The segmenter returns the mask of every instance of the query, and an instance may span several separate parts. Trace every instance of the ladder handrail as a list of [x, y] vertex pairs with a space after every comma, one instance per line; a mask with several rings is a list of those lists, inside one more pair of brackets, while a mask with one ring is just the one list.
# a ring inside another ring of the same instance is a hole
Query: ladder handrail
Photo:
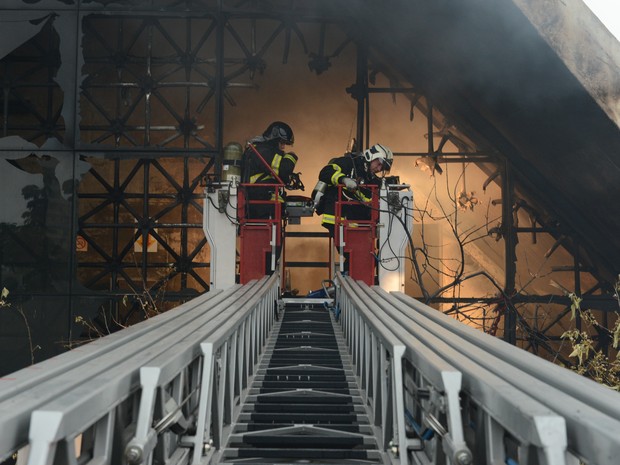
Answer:
[[[101, 339], [96, 339], [79, 347], [79, 350], [71, 350], [36, 364], [37, 370], [27, 367], [11, 374], [9, 382], [3, 381], [0, 385], [0, 412], [2, 408], [2, 402], [57, 375], [62, 372], [78, 366], [113, 349], [123, 346], [126, 342], [142, 336], [156, 327], [162, 326], [171, 322], [175, 319], [190, 311], [194, 311], [202, 305], [217, 303], [217, 298], [222, 300], [221, 290], [212, 290], [160, 315], [156, 318], [151, 318], [139, 324], [133, 325], [115, 333], [105, 336], [106, 344], [101, 344]], [[4, 451], [0, 445], [0, 458]], [[0, 425], [2, 425], [2, 418], [0, 418]]]
[[[416, 343], [417, 341], [391, 320], [378, 313], [376, 309], [371, 306], [371, 302], [365, 292], [369, 287], [348, 277], [338, 275], [338, 282], [340, 283], [339, 298], [342, 304], [341, 317], [344, 321], [343, 328], [345, 335], [351, 334], [351, 312], [360, 312], [365, 323], [375, 331], [381, 334], [389, 331], [390, 338], [394, 338], [404, 348], [403, 357], [419, 370], [438, 397], [431, 402], [438, 408], [442, 402], [446, 409], [450, 427], [443, 436], [444, 449], [452, 462], [457, 463], [457, 457], [464, 461], [471, 456], [464, 439], [458, 397], [461, 387], [461, 372], [449, 363], [434, 354], [432, 350]], [[393, 414], [399, 424], [402, 422], [402, 429], [395, 443], [399, 450], [400, 464], [406, 464], [409, 460], [407, 451], [410, 445], [414, 447], [421, 447], [422, 443], [408, 441], [405, 432], [404, 421], [405, 411], [403, 387], [405, 382], [400, 371], [394, 379], [396, 398], [393, 403]], [[383, 429], [388, 425], [382, 425]]]
[[[102, 460], [109, 460], [112, 453], [116, 454], [115, 460], [120, 460], [124, 451], [113, 450], [112, 438], [119, 433], [113, 427], [121, 411], [131, 410], [140, 397], [140, 370], [164, 359], [159, 374], [164, 381], [170, 381], [175, 369], [172, 365], [178, 361], [177, 371], [185, 370], [191, 374], [173, 381], [175, 391], [191, 382], [193, 391], [185, 400], [173, 399], [171, 404], [184, 402], [196, 406], [199, 387], [194, 376], [199, 368], [196, 361], [202, 354], [200, 344], [219, 327], [235, 320], [235, 310], [255, 297], [268, 296], [272, 306], [278, 283], [275, 275], [243, 286], [236, 285], [225, 291], [213, 291], [169, 311], [119, 332], [96, 340], [81, 348], [37, 365], [46, 371], [44, 376], [36, 376], [40, 382], [36, 385], [17, 372], [16, 381], [23, 387], [23, 391], [0, 403], [0, 411], [6, 413], [0, 417], [2, 460], [29, 443], [28, 464], [50, 463], [55, 455], [73, 463], [72, 457], [80, 454], [73, 443], [76, 437], [83, 437], [82, 442], [92, 455]], [[25, 451], [19, 454], [22, 461]]]
[[[485, 422], [495, 425], [495, 429], [507, 432], [529, 447], [531, 445], [539, 449], [549, 464], [565, 465], [566, 437], [565, 419], [546, 406], [491, 371], [488, 366], [501, 361], [489, 359], [487, 364], [482, 364], [471, 359], [468, 352], [460, 346], [456, 348], [451, 347], [433, 331], [421, 323], [419, 315], [413, 314], [410, 307], [404, 305], [379, 287], [365, 287], [364, 292], [365, 301], [373, 302], [376, 316], [379, 320], [388, 321], [415, 337], [421, 345], [431, 349], [448, 362], [459, 368], [463, 376], [462, 393], [487, 414]], [[493, 449], [500, 450], [504, 445], [492, 442], [498, 440], [489, 437], [485, 442]]]
[[[173, 380], [197, 358], [201, 368], [202, 380], [197, 387], [196, 418], [196, 432], [185, 440], [193, 446], [192, 455], [195, 463], [200, 463], [204, 450], [204, 445], [208, 443], [212, 417], [212, 410], [206, 406], [213, 402], [213, 380], [219, 376], [227, 390], [234, 389], [225, 396], [220, 395], [215, 401], [217, 405], [215, 412], [223, 413], [226, 409], [230, 417], [234, 416], [232, 410], [235, 404], [234, 380], [230, 380], [229, 376], [237, 376], [242, 379], [241, 370], [253, 371], [254, 360], [247, 359], [260, 352], [273, 322], [273, 304], [277, 296], [277, 274], [256, 283], [251, 289], [248, 300], [240, 300], [239, 306], [232, 306], [228, 310], [209, 321], [209, 327], [195, 332], [189, 337], [182, 340], [174, 347], [174, 351], [162, 353], [140, 369], [142, 394], [135, 435], [128, 444], [127, 451], [139, 455], [148, 462], [148, 456], [153, 452], [154, 444], [150, 440], [151, 426], [155, 405], [156, 390], [160, 390]], [[248, 337], [242, 342], [255, 346], [240, 362], [237, 358], [237, 345], [244, 336]], [[238, 331], [252, 318], [259, 322], [262, 329], [257, 333]], [[221, 423], [224, 417], [219, 417], [213, 428], [219, 428], [215, 435], [221, 443], [225, 443]], [[229, 350], [232, 354], [229, 363], [217, 363], [218, 359], [227, 359]], [[242, 398], [243, 389], [247, 384], [239, 389], [238, 397]], [[221, 444], [215, 444], [218, 450]], [[216, 367], [220, 370], [214, 373]], [[149, 395], [143, 396], [146, 391]]]
[[617, 392], [607, 388], [586, 377], [577, 375], [573, 372], [526, 351], [515, 351], [514, 347], [495, 337], [488, 335], [481, 336], [481, 332], [474, 328], [464, 325], [447, 315], [443, 314], [415, 299], [400, 292], [393, 292], [394, 297], [434, 322], [450, 331], [458, 337], [473, 343], [482, 348], [487, 352], [515, 366], [550, 385], [602, 411], [620, 421], [620, 404]]
[[[409, 319], [425, 327], [441, 340], [442, 344], [456, 348], [455, 341], [458, 341], [458, 351], [488, 367], [488, 371], [518, 389], [562, 418], [566, 422], [567, 450], [589, 464], [613, 465], [618, 463], [617, 452], [620, 448], [620, 420], [615, 416], [620, 402], [620, 394], [601, 385], [585, 379], [576, 373], [514, 347], [499, 339], [456, 322], [450, 322], [449, 317], [399, 292], [388, 293], [376, 287], [377, 293], [394, 304]], [[583, 388], [579, 391], [570, 385], [574, 384]]]
[[[123, 330], [92, 341], [78, 348], [18, 371], [5, 378], [0, 386], [0, 431], [8, 433], [0, 435], [0, 461], [8, 457], [20, 448], [28, 443], [28, 433], [33, 411], [82, 383], [85, 378], [84, 370], [93, 367], [94, 362], [103, 358], [125, 359], [128, 355], [128, 343], [136, 347], [136, 352], [141, 350], [141, 341], [148, 340], [153, 331], [175, 333], [179, 323], [193, 318], [204, 305], [217, 305], [241, 288], [236, 286], [225, 292], [214, 290], [183, 304], [176, 308]], [[115, 362], [109, 362], [107, 366], [114, 366]]]

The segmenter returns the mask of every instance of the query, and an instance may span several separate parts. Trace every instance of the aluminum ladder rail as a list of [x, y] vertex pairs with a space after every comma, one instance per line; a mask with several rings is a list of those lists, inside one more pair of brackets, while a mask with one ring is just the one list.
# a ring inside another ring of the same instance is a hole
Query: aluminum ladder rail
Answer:
[[[608, 465], [617, 464], [617, 455], [620, 450], [620, 420], [618, 414], [620, 394], [486, 334], [465, 325], [399, 292], [388, 293], [378, 287], [357, 285], [357, 297], [372, 307], [376, 318], [388, 325], [398, 326], [409, 334], [415, 344], [431, 349], [443, 359], [460, 370], [463, 381], [460, 394], [464, 435], [475, 464], [527, 464]], [[449, 432], [449, 422], [430, 421], [421, 401], [419, 389], [412, 380], [404, 379], [406, 409], [418, 407], [419, 418], [439, 437]], [[437, 448], [425, 443], [426, 457]], [[414, 457], [422, 451], [411, 451]], [[341, 278], [343, 283], [351, 278]]]
[[[620, 394], [572, 371], [559, 366], [461, 323], [400, 292], [388, 293], [375, 286], [376, 302], [389, 300], [395, 309], [406, 315], [411, 325], [418, 324], [440, 339], [441, 344], [466, 355], [473, 361], [484, 366], [496, 376], [503, 379], [563, 418], [566, 424], [567, 436], [567, 463], [577, 465], [581, 462], [588, 465], [612, 465], [620, 463]], [[494, 415], [501, 416], [500, 423], [506, 421], [505, 411], [490, 411]], [[539, 421], [538, 426], [541, 430], [546, 425]]]
[[[404, 465], [411, 463], [469, 465], [473, 457], [464, 440], [459, 398], [461, 387], [461, 371], [437, 355], [432, 349], [421, 344], [392, 320], [382, 317], [366, 296], [365, 290], [371, 289], [362, 282], [338, 274], [337, 308], [343, 333], [347, 341], [362, 391], [366, 393], [368, 403], [376, 413], [375, 424], [382, 425], [384, 447], [390, 451], [392, 462]], [[439, 424], [440, 419], [446, 419], [446, 426], [442, 431], [441, 437], [427, 438], [425, 431], [418, 431], [418, 437], [411, 431], [412, 427], [425, 430]], [[414, 397], [417, 403], [416, 407], [425, 414], [417, 417], [417, 425], [410, 420], [408, 428], [406, 424], [408, 408], [412, 410], [411, 401]], [[413, 392], [415, 396], [408, 396], [407, 392]]]
[[[166, 313], [32, 367], [7, 376], [0, 381], [0, 456], [2, 460], [19, 450], [18, 463], [83, 465], [133, 463], [215, 463], [216, 453], [234, 436], [233, 425], [247, 396], [274, 324], [278, 279], [274, 276], [224, 291], [212, 291]], [[543, 465], [607, 465], [616, 464], [620, 443], [619, 394], [485, 334], [471, 329], [403, 294], [390, 293], [338, 275], [337, 298], [332, 310], [338, 315], [364, 405], [368, 406], [382, 456], [376, 460], [391, 463], [496, 465], [500, 464]]]
[[274, 320], [274, 307], [279, 294], [279, 276], [275, 275], [224, 291], [214, 290], [163, 314], [6, 377], [0, 383], [0, 461], [18, 451], [18, 462], [31, 465], [58, 464], [82, 465], [134, 463], [152, 463], [154, 459], [163, 463], [201, 463], [219, 441], [224, 441], [233, 404], [247, 391], [245, 387], [252, 377]]

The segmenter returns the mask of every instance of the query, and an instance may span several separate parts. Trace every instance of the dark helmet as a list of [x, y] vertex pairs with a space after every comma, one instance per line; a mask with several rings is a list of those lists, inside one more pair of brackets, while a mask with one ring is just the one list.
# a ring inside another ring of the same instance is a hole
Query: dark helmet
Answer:
[[292, 145], [294, 142], [294, 135], [292, 130], [290, 126], [282, 121], [276, 121], [271, 123], [265, 131], [264, 130], [263, 137], [267, 140], [282, 140], [285, 144]]

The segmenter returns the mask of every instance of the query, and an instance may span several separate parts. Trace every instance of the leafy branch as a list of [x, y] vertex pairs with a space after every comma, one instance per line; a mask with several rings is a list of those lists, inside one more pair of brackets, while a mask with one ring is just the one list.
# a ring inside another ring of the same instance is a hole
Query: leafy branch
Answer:
[[[576, 328], [562, 333], [561, 338], [570, 341], [573, 350], [569, 356], [577, 359], [577, 365], [571, 368], [576, 372], [620, 392], [620, 361], [617, 356], [613, 360], [601, 350], [596, 350], [593, 340], [588, 331], [580, 330]], [[595, 329], [599, 334], [612, 338], [612, 347], [617, 350], [620, 342], [620, 315], [616, 311], [616, 322], [611, 330], [599, 324], [590, 310], [582, 310], [581, 305], [582, 299], [573, 293], [568, 293], [571, 303], [571, 320], [575, 320], [578, 315], [588, 328]], [[620, 300], [620, 275], [615, 287], [615, 297]]]

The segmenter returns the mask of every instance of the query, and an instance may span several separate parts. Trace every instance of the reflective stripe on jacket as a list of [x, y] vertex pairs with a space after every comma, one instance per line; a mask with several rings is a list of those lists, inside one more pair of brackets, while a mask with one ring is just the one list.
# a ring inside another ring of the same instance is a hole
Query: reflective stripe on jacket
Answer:
[[[280, 176], [280, 168], [283, 160], [287, 160], [291, 162], [293, 167], [294, 167], [297, 161], [297, 157], [295, 155], [287, 153], [283, 155], [278, 153], [274, 153], [270, 164], [271, 168], [276, 175]], [[261, 172], [251, 175], [248, 181], [253, 184], [262, 181], [276, 181], [272, 173], [265, 171], [266, 172]], [[287, 178], [291, 174], [287, 173]], [[261, 166], [266, 170], [267, 167]], [[286, 183], [288, 181], [282, 180]]]

